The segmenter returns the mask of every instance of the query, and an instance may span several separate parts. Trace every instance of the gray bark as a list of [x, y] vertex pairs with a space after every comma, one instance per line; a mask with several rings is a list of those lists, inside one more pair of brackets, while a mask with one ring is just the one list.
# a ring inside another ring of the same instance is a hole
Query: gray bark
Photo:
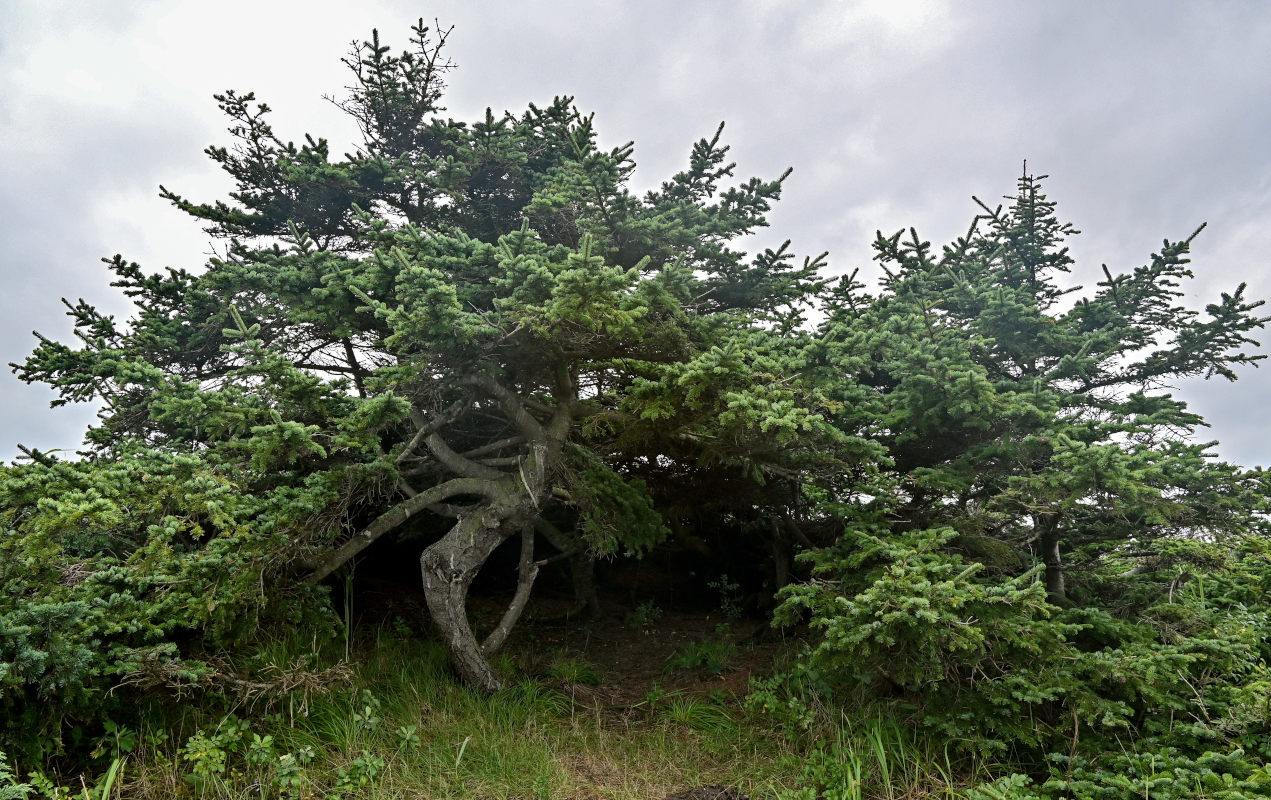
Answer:
[[488, 657], [499, 649], [522, 614], [530, 596], [531, 589], [539, 571], [539, 566], [534, 559], [534, 529], [532, 523], [522, 527], [522, 545], [518, 571], [518, 584], [513, 598], [499, 623], [482, 644], [481, 649], [483, 655]]
[[[455, 526], [442, 538], [424, 550], [420, 560], [426, 602], [456, 671], [467, 684], [481, 690], [493, 692], [503, 685], [488, 660], [467, 619], [466, 598], [473, 579], [496, 548], [510, 536], [527, 528], [532, 547], [532, 526], [539, 513], [540, 500], [548, 491], [547, 477], [560, 452], [572, 422], [569, 407], [558, 408], [546, 426], [533, 418], [520, 404], [515, 394], [492, 380], [478, 376], [469, 382], [496, 398], [526, 440], [528, 451], [513, 471], [498, 472], [502, 479], [479, 481], [492, 488], [487, 501], [461, 516]], [[478, 477], [496, 472], [452, 451], [439, 437], [425, 440], [433, 454], [449, 467]], [[509, 630], [523, 609], [536, 568], [531, 564], [531, 569], [522, 571], [517, 593], [502, 623]], [[492, 649], [502, 641], [491, 641]]]
[[314, 565], [311, 573], [305, 579], [307, 583], [316, 584], [377, 540], [383, 535], [404, 523], [421, 510], [451, 497], [468, 494], [489, 494], [490, 482], [465, 478], [458, 478], [435, 486], [424, 492], [416, 493], [404, 501], [395, 505], [375, 519], [370, 525], [353, 535], [343, 544]]
[[1058, 514], [1053, 513], [1037, 514], [1036, 521], [1042, 558], [1045, 569], [1045, 580], [1048, 599], [1051, 603], [1058, 605], [1067, 605], [1066, 585], [1060, 549], [1059, 522]]
[[465, 516], [442, 538], [424, 550], [420, 560], [425, 597], [433, 622], [441, 634], [453, 667], [464, 681], [475, 688], [492, 692], [501, 688], [501, 682], [485, 657], [467, 619], [466, 600], [471, 583], [489, 556], [506, 539], [504, 519], [487, 506], [480, 511]]
[[535, 524], [537, 529], [559, 553], [543, 563], [564, 558], [568, 559], [575, 601], [574, 607], [565, 613], [566, 618], [584, 612], [590, 619], [599, 619], [603, 612], [594, 583], [595, 558], [588, 550], [583, 542], [564, 533], [549, 521], [540, 517]]

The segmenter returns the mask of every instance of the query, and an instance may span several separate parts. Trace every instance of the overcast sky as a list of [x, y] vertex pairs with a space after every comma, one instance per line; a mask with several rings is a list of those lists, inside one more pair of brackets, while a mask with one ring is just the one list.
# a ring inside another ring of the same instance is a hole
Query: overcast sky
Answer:
[[[124, 317], [129, 311], [98, 259], [118, 252], [150, 269], [201, 266], [211, 248], [199, 225], [157, 198], [159, 183], [198, 201], [223, 196], [228, 186], [201, 151], [229, 139], [211, 95], [226, 89], [251, 90], [274, 108], [274, 128], [284, 137], [326, 136], [340, 153], [354, 131], [322, 95], [340, 95], [348, 80], [339, 58], [374, 27], [399, 50], [418, 16], [453, 26], [448, 114], [462, 120], [571, 94], [583, 111], [593, 111], [605, 145], [636, 141], [637, 188], [651, 187], [685, 165], [689, 147], [723, 120], [740, 175], [774, 176], [794, 166], [768, 240], [790, 239], [801, 253], [830, 251], [833, 270], [869, 269], [872, 234], [912, 225], [938, 245], [963, 232], [975, 212], [971, 194], [988, 200], [1009, 192], [1024, 163], [1044, 174], [1061, 215], [1084, 232], [1072, 242], [1079, 282], [1092, 286], [1103, 262], [1116, 272], [1144, 263], [1165, 237], [1184, 238], [1203, 221], [1210, 225], [1195, 244], [1190, 300], [1200, 306], [1244, 281], [1253, 297], [1271, 297], [1271, 9], [1267, 2], [988, 2], [731, 0], [727, 2], [479, 2], [309, 2], [142, 0], [5, 0], [0, 8], [0, 362], [21, 361], [33, 346], [32, 328], [52, 338], [71, 339], [59, 297], [83, 298]], [[1271, 366], [1245, 371], [1240, 381], [1189, 382], [1180, 391], [1211, 423], [1223, 457], [1248, 465], [1271, 465]], [[94, 412], [88, 407], [48, 410], [51, 391], [0, 374], [0, 458], [11, 459], [18, 444], [75, 449]]]

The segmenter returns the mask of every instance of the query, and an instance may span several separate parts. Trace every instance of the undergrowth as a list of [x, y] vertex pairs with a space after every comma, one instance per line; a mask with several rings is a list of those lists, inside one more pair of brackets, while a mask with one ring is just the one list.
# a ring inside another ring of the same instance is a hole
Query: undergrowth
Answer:
[[[1164, 745], [1156, 754], [1141, 746], [1097, 764], [1087, 756], [1026, 776], [1017, 760], [977, 755], [972, 747], [923, 730], [912, 706], [878, 700], [845, 705], [827, 696], [805, 659], [792, 657], [770, 676], [753, 678], [742, 697], [717, 689], [692, 692], [651, 684], [639, 702], [614, 703], [602, 683], [614, 679], [578, 654], [560, 650], [533, 674], [519, 668], [515, 654], [501, 658], [508, 684], [491, 696], [473, 692], [455, 682], [440, 645], [400, 624], [355, 632], [347, 664], [343, 639], [268, 641], [226, 668], [251, 676], [292, 675], [286, 691], [266, 691], [244, 678], [235, 690], [192, 695], [198, 702], [143, 702], [132, 717], [109, 720], [88, 742], [47, 742], [43, 762], [0, 753], [0, 800], [91, 800], [185, 798], [192, 800], [394, 798], [612, 798], [616, 800], [657, 800], [690, 787], [725, 785], [753, 798], [780, 800], [1054, 800], [1058, 798], [1221, 798], [1231, 800], [1259, 797], [1267, 777], [1236, 754], [1216, 751], [1196, 759]], [[92, 754], [88, 763], [62, 755], [75, 749]], [[328, 677], [307, 682], [293, 677], [303, 673]]]
[[[658, 798], [692, 785], [726, 784], [760, 796], [797, 784], [797, 746], [764, 725], [751, 724], [738, 698], [673, 696], [663, 703], [611, 708], [572, 687], [599, 680], [593, 666], [562, 653], [542, 677], [513, 673], [506, 688], [487, 697], [456, 684], [438, 643], [386, 629], [354, 645], [349, 680], [321, 691], [146, 707], [133, 722], [115, 725], [88, 772], [56, 771], [57, 758], [45, 764], [16, 764], [0, 758], [0, 797], [29, 798], [297, 798], [419, 798], [556, 797]], [[343, 641], [333, 642], [331, 652], [312, 653], [313, 642], [273, 642], [266, 660], [276, 664], [310, 663], [317, 669], [343, 656]], [[113, 763], [116, 775], [105, 793], [103, 779]]]

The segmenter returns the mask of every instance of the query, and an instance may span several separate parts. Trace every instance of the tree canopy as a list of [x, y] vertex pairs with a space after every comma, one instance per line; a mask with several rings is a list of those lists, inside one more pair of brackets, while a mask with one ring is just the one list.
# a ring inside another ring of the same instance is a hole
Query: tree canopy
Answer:
[[[221, 653], [249, 645], [265, 628], [333, 625], [326, 585], [381, 540], [418, 541], [421, 592], [454, 668], [467, 683], [490, 692], [503, 682], [489, 660], [515, 625], [546, 562], [569, 560], [582, 604], [593, 603], [590, 572], [595, 557], [646, 553], [671, 536], [719, 556], [706, 539], [724, 532], [764, 563], [780, 624], [811, 623], [801, 680], [825, 699], [904, 698], [920, 725], [989, 753], [1026, 752], [1035, 767], [1072, 741], [1070, 777], [1087, 768], [1076, 742], [1173, 736], [1158, 719], [1188, 710], [1205, 741], [1267, 743], [1267, 714], [1245, 690], [1203, 665], [1215, 658], [1229, 674], [1266, 676], [1267, 475], [1221, 462], [1197, 436], [1204, 422], [1168, 389], [1189, 376], [1236, 378], [1236, 369], [1260, 360], [1252, 334], [1265, 323], [1240, 286], [1198, 312], [1182, 302], [1193, 239], [1167, 240], [1144, 267], [1104, 274], [1092, 292], [1066, 285], [1072, 226], [1061, 222], [1038, 177], [1025, 171], [1005, 206], [979, 204], [970, 231], [938, 253], [912, 229], [875, 240], [882, 281], [871, 295], [853, 274], [832, 279], [824, 256], [796, 259], [786, 247], [747, 254], [745, 237], [764, 226], [786, 178], [738, 180], [720, 129], [692, 146], [687, 167], [640, 197], [630, 190], [634, 145], [603, 148], [593, 121], [567, 98], [467, 123], [443, 117], [446, 34], [420, 24], [398, 55], [374, 35], [344, 59], [354, 79], [340, 107], [358, 123], [360, 141], [338, 158], [325, 138], [282, 139], [252, 93], [217, 95], [235, 143], [206, 151], [237, 183], [229, 198], [206, 203], [161, 190], [222, 244], [204, 269], [150, 272], [118, 255], [105, 261], [136, 313], [121, 323], [83, 302], [68, 303], [78, 344], [41, 339], [16, 375], [54, 387], [61, 403], [97, 401], [103, 408], [78, 461], [38, 452], [0, 473], [0, 705], [10, 731], [57, 728], [62, 712], [86, 715], [120, 684], [189, 688], [207, 683]], [[508, 608], [492, 629], [473, 630], [466, 603], [474, 578], [503, 543], [520, 541]], [[1208, 575], [1217, 591], [1189, 595]]]
[[[130, 515], [118, 521], [124, 560], [162, 533], [174, 555], [201, 559], [240, 522], [264, 527], [255, 573], [292, 573], [317, 584], [383, 535], [415, 525], [421, 516], [451, 519], [449, 532], [426, 547], [421, 566], [429, 608], [463, 677], [485, 689], [499, 686], [486, 660], [520, 613], [536, 569], [532, 543], [536, 519], [558, 530], [560, 547], [597, 554], [648, 549], [665, 535], [641, 473], [660, 472], [668, 462], [729, 464], [759, 483], [768, 469], [798, 470], [799, 453], [839, 434], [823, 422], [815, 392], [783, 379], [789, 344], [782, 339], [821, 282], [815, 258], [796, 265], [785, 249], [751, 258], [728, 244], [762, 226], [782, 180], [736, 181], [719, 133], [694, 145], [688, 167], [642, 198], [628, 191], [632, 146], [601, 149], [592, 122], [566, 99], [469, 124], [440, 117], [444, 39], [420, 24], [411, 49], [396, 56], [374, 36], [346, 60], [356, 79], [343, 106], [363, 130], [357, 150], [335, 161], [325, 140], [308, 137], [300, 147], [279, 138], [267, 122], [268, 107], [247, 94], [218, 95], [237, 144], [207, 151], [239, 183], [230, 203], [196, 204], [164, 190], [177, 207], [205, 221], [226, 247], [203, 271], [151, 274], [118, 256], [109, 262], [116, 282], [136, 302], [137, 316], [124, 326], [81, 303], [73, 308], [81, 348], [44, 340], [17, 374], [54, 385], [64, 401], [104, 402], [101, 424], [89, 433], [92, 463], [129, 460], [137, 448], [180, 456], [243, 494], [293, 510], [265, 523], [261, 514], [201, 513], [185, 502], [163, 510], [163, 522]], [[464, 600], [471, 581], [496, 547], [518, 534], [526, 538], [519, 590], [505, 620], [480, 644], [467, 623]], [[82, 503], [103, 502], [90, 487]]]

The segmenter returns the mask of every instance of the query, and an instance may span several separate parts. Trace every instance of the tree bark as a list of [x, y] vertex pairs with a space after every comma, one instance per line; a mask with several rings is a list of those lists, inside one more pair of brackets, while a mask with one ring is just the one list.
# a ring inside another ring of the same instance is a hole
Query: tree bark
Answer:
[[502, 646], [511, 630], [521, 616], [528, 601], [533, 584], [540, 568], [534, 559], [534, 530], [533, 523], [522, 526], [522, 544], [520, 560], [518, 568], [518, 584], [513, 598], [499, 623], [482, 644], [481, 648], [482, 654], [488, 658]]
[[774, 583], [773, 592], [764, 599], [765, 605], [773, 604], [777, 592], [790, 582], [791, 559], [790, 554], [790, 546], [784, 532], [783, 527], [776, 517], [770, 517], [771, 532], [770, 545], [773, 556], [773, 577]]
[[574, 595], [574, 606], [563, 615], [567, 618], [580, 613], [591, 619], [600, 619], [603, 615], [603, 610], [599, 600], [594, 581], [595, 558], [588, 550], [583, 542], [566, 534], [545, 518], [541, 517], [534, 523], [537, 529], [559, 553], [550, 560], [564, 558], [568, 560]]
[[447, 534], [424, 550], [421, 556], [421, 569], [426, 602], [434, 623], [441, 634], [452, 665], [463, 681], [475, 688], [489, 692], [498, 691], [502, 683], [485, 657], [467, 619], [466, 599], [471, 583], [489, 556], [507, 537], [506, 521], [496, 508], [485, 505], [480, 510], [462, 517]]
[[587, 619], [600, 620], [604, 614], [595, 585], [595, 557], [584, 548], [570, 558], [569, 562], [577, 612], [583, 614]]
[[467, 478], [457, 478], [435, 486], [424, 492], [414, 494], [406, 500], [395, 505], [375, 519], [370, 525], [355, 534], [313, 566], [313, 570], [305, 579], [305, 583], [316, 584], [374, 542], [384, 534], [403, 524], [418, 512], [449, 498], [465, 494], [488, 495], [493, 487], [490, 481]]
[[1067, 605], [1066, 586], [1062, 560], [1060, 551], [1059, 518], [1056, 513], [1043, 513], [1036, 517], [1043, 562], [1045, 569], [1045, 580], [1048, 599], [1051, 603], [1058, 605]]
[[[525, 529], [532, 548], [532, 527], [549, 487], [548, 475], [559, 457], [572, 424], [572, 404], [577, 388], [562, 379], [562, 392], [571, 399], [558, 405], [545, 425], [526, 410], [524, 399], [489, 376], [473, 375], [464, 380], [500, 403], [507, 418], [519, 431], [526, 444], [523, 456], [506, 472], [482, 465], [456, 452], [439, 436], [430, 435], [424, 439], [433, 456], [446, 467], [488, 488], [485, 502], [460, 514], [458, 521], [446, 535], [423, 551], [420, 561], [426, 603], [447, 649], [452, 665], [463, 681], [477, 689], [493, 693], [503, 685], [476, 638], [466, 615], [466, 598], [473, 579], [496, 548], [510, 536]], [[499, 627], [509, 630], [523, 607], [536, 570], [529, 552], [530, 569], [522, 571], [515, 598]], [[497, 628], [490, 649], [502, 641]]]

